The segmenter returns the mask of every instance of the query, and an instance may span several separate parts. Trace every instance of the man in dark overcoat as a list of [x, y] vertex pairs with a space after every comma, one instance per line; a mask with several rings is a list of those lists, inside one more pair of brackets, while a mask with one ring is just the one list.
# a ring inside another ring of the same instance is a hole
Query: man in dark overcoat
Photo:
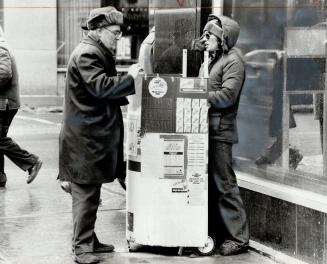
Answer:
[[123, 15], [113, 7], [105, 7], [92, 10], [87, 23], [89, 33], [74, 50], [68, 63], [68, 67], [65, 94], [63, 123], [60, 135], [59, 180], [71, 182], [73, 221], [73, 238], [72, 243], [75, 262], [81, 263], [96, 263], [101, 260], [92, 253], [113, 251], [113, 246], [100, 243], [97, 238], [94, 229], [99, 202], [101, 185], [112, 181], [121, 173], [123, 161], [123, 120], [120, 106], [128, 104], [126, 96], [135, 94], [134, 81], [140, 69], [136, 64], [130, 67], [127, 75], [123, 77], [117, 76], [114, 57], [117, 41], [121, 36], [121, 26], [123, 22]]

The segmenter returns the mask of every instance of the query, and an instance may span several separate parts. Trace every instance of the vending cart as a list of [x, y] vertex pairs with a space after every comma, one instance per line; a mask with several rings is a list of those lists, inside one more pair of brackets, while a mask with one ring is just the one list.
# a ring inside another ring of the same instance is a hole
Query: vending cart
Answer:
[[127, 221], [126, 233], [128, 244], [134, 243], [152, 246], [179, 247], [196, 247], [201, 255], [210, 255], [215, 247], [213, 239], [208, 236], [208, 123], [207, 114], [208, 110], [207, 99], [208, 82], [207, 78], [187, 78], [180, 75], [160, 75], [141, 76], [136, 82], [136, 95], [132, 98], [128, 109], [127, 144], [128, 163], [127, 170]]

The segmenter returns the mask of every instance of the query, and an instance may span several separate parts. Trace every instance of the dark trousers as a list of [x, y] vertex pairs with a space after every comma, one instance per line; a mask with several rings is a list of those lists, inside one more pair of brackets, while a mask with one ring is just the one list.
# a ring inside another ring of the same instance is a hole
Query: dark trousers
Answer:
[[13, 110], [7, 110], [5, 111], [0, 111], [0, 174], [5, 175], [4, 168], [4, 155], [8, 157], [8, 158], [20, 168], [25, 171], [32, 167], [37, 161], [38, 157], [34, 155], [23, 149], [9, 137], [7, 135], [9, 128], [14, 117], [17, 112], [17, 109]]
[[232, 144], [231, 144], [209, 139], [209, 190], [209, 234], [215, 238], [216, 238], [218, 244], [227, 239], [232, 240], [240, 244], [245, 244], [249, 242], [249, 229], [246, 214], [242, 200], [234, 171], [232, 167]]
[[89, 252], [93, 252], [94, 246], [98, 241], [94, 231], [95, 225], [100, 198], [101, 184], [93, 185], [95, 184], [83, 184], [71, 183], [72, 197], [72, 202], [73, 224], [73, 236], [72, 241], [73, 251], [75, 254], [79, 254]]

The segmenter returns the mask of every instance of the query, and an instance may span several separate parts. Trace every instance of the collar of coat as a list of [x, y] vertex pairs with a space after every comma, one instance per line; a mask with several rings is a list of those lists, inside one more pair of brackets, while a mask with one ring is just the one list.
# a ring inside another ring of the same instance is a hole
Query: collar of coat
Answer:
[[105, 47], [101, 40], [99, 38], [96, 34], [92, 34], [92, 32], [90, 32], [82, 41], [83, 43], [87, 43], [98, 47], [101, 51], [102, 50], [105, 55], [108, 56], [112, 57], [115, 61], [115, 56], [112, 51]]

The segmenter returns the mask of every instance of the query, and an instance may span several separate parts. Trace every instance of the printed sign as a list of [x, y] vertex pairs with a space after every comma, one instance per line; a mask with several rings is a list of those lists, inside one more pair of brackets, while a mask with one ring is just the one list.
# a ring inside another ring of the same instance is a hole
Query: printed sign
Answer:
[[137, 119], [134, 117], [129, 116], [128, 119], [128, 141], [127, 139], [128, 145], [128, 155], [137, 156]]
[[207, 133], [207, 116], [208, 108], [206, 99], [189, 98], [185, 98], [177, 97], [176, 100], [176, 133]]
[[188, 171], [188, 186], [189, 190], [188, 199], [188, 205], [193, 206], [203, 206], [205, 203], [205, 193], [206, 179], [207, 175], [205, 173], [205, 167], [201, 167], [196, 170], [198, 171], [191, 171], [193, 170]]
[[168, 136], [162, 135], [163, 143], [163, 157], [164, 179], [185, 179], [185, 162], [186, 152], [185, 154], [186, 148], [186, 140], [184, 136]]
[[191, 78], [180, 78], [180, 92], [183, 93], [206, 93], [207, 91], [207, 82], [202, 78], [193, 79]]
[[158, 98], [162, 98], [167, 92], [168, 88], [167, 83], [164, 79], [159, 77], [154, 77], [150, 82], [148, 87], [149, 91], [149, 92], [153, 97]]

